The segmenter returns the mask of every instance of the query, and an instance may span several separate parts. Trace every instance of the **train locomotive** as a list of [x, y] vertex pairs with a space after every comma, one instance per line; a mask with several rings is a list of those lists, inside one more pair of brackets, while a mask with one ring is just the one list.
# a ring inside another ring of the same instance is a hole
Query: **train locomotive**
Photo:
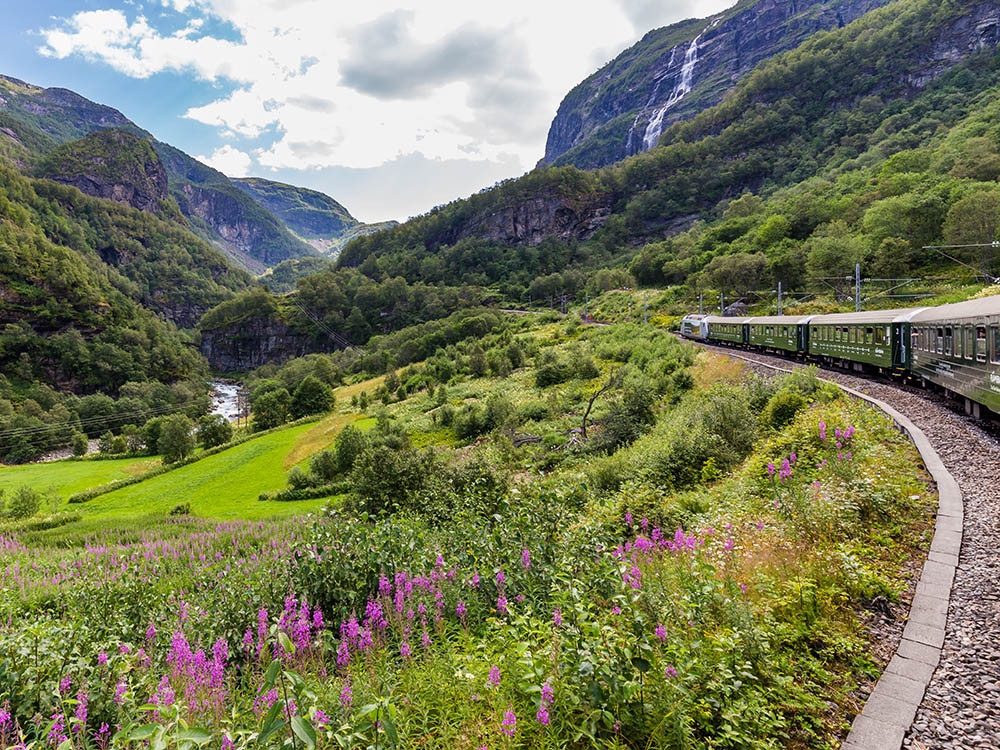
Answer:
[[686, 315], [681, 322], [681, 334], [686, 338], [782, 355], [863, 372], [879, 372], [917, 381], [925, 387], [933, 385], [955, 398], [963, 399], [966, 412], [977, 417], [1000, 414], [1000, 294], [959, 303], [928, 307], [801, 316], [722, 317], [711, 315]]

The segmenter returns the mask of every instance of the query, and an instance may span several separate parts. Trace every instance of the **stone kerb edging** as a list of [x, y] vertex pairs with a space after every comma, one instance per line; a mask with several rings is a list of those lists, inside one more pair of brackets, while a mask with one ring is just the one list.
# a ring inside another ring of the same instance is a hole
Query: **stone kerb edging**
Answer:
[[[963, 499], [960, 488], [923, 432], [907, 417], [887, 403], [826, 378], [821, 379], [837, 386], [846, 393], [869, 403], [887, 414], [901, 431], [909, 436], [937, 487], [939, 502], [933, 540], [911, 603], [909, 613], [899, 646], [868, 699], [860, 715], [856, 716], [841, 750], [899, 750], [941, 657], [952, 586], [959, 561], [963, 532]], [[787, 372], [791, 370], [726, 352], [730, 356], [775, 370]]]
[[911, 439], [937, 486], [939, 503], [933, 540], [911, 603], [907, 622], [897, 651], [880, 678], [862, 711], [855, 719], [847, 739], [841, 747], [845, 750], [895, 750], [901, 746], [939, 661], [945, 637], [945, 630], [952, 586], [959, 561], [963, 530], [963, 500], [960, 488], [923, 432], [906, 416], [880, 400], [838, 384], [847, 393], [870, 403], [886, 413]]

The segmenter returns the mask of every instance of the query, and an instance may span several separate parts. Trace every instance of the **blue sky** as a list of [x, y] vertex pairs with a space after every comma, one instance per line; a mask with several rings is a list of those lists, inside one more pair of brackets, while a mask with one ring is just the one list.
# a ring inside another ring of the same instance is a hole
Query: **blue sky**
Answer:
[[319, 189], [338, 199], [361, 220], [403, 219], [528, 170], [542, 156], [547, 129], [562, 97], [569, 89], [651, 28], [685, 18], [718, 12], [732, 0], [591, 0], [585, 5], [567, 0], [507, 0], [502, 4], [470, 3], [465, 0], [429, 0], [406, 6], [394, 0], [347, 4], [316, 0], [32, 0], [10, 7], [0, 31], [0, 72], [38, 85], [64, 87], [119, 110], [151, 133], [233, 176], [254, 175]]

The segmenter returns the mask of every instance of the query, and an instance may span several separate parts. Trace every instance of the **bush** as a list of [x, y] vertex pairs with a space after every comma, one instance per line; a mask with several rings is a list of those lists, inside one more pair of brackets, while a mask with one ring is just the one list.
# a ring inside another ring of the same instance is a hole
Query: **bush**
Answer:
[[309, 474], [296, 465], [290, 470], [288, 477], [288, 485], [295, 489], [302, 489], [312, 485], [312, 480]]
[[186, 457], [195, 449], [195, 442], [192, 434], [193, 424], [189, 418], [182, 414], [175, 414], [165, 418], [162, 425], [158, 442], [158, 446], [163, 455], [163, 463], [173, 463]]
[[197, 439], [205, 449], [229, 442], [233, 435], [233, 429], [231, 424], [223, 415], [213, 414], [203, 416], [199, 421], [197, 432]]
[[127, 453], [128, 447], [126, 437], [123, 435], [118, 435], [113, 438], [111, 445], [111, 454], [119, 455]]
[[537, 400], [539, 401], [531, 401], [523, 404], [518, 408], [519, 418], [521, 422], [534, 421], [539, 422], [547, 419], [550, 415], [550, 408], [548, 402]]
[[291, 402], [291, 413], [293, 418], [299, 418], [312, 414], [320, 414], [330, 411], [335, 406], [335, 397], [331, 387], [312, 375], [308, 375], [301, 382], [295, 390]]
[[775, 429], [779, 429], [792, 421], [797, 413], [806, 406], [807, 402], [805, 397], [798, 391], [787, 387], [773, 395], [764, 408], [761, 415], [761, 421]]
[[186, 502], [174, 506], [168, 513], [169, 516], [185, 516], [190, 514], [191, 510], [190, 502]]
[[6, 515], [15, 519], [24, 519], [32, 517], [40, 510], [43, 498], [42, 493], [28, 486], [22, 486], [15, 489], [10, 498], [6, 511]]
[[355, 495], [362, 510], [374, 516], [398, 511], [412, 506], [426, 484], [431, 472], [432, 459], [429, 454], [421, 454], [409, 449], [394, 449], [384, 445], [376, 445], [367, 449], [357, 457], [350, 477]]
[[143, 428], [144, 441], [148, 452], [154, 455], [162, 452], [159, 446], [159, 440], [163, 422], [166, 417], [155, 417], [148, 420], [145, 424]]
[[489, 430], [489, 425], [486, 411], [477, 404], [465, 404], [454, 418], [454, 429], [459, 438], [465, 439], [474, 438]]
[[98, 440], [98, 449], [101, 454], [111, 454], [115, 452], [113, 443], [115, 437], [111, 431], [108, 430], [101, 434]]

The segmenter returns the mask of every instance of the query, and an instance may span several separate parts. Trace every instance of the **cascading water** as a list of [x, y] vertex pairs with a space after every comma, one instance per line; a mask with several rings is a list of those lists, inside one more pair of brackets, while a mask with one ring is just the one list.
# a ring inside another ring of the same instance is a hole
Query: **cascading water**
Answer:
[[[656, 113], [650, 120], [646, 128], [643, 138], [643, 150], [648, 150], [656, 146], [662, 131], [663, 120], [667, 111], [687, 95], [693, 88], [694, 71], [699, 59], [699, 45], [704, 34], [713, 28], [720, 22], [722, 18], [717, 18], [697, 36], [693, 39], [686, 52], [679, 79], [667, 102]], [[670, 62], [673, 63], [673, 54]]]

